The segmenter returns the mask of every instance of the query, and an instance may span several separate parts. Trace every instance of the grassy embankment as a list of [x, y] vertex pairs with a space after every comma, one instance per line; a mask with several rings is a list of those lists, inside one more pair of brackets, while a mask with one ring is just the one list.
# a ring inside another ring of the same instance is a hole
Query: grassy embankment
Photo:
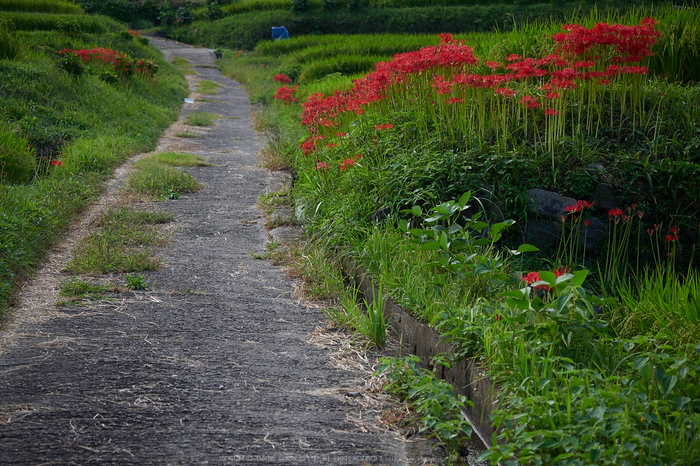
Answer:
[[[114, 168], [132, 155], [153, 149], [162, 131], [177, 117], [181, 103], [188, 90], [182, 74], [167, 64], [145, 40], [127, 32], [122, 25], [105, 17], [87, 16], [75, 5], [64, 2], [1, 0], [0, 5], [0, 156], [4, 168], [0, 191], [0, 307], [5, 308], [11, 303], [17, 286], [28, 276], [52, 246], [64, 233], [67, 226], [99, 193]], [[81, 57], [95, 53], [94, 48], [110, 49], [98, 52], [101, 58], [83, 61]]]
[[[259, 44], [254, 53], [225, 52], [222, 70], [247, 84], [252, 100], [267, 104], [258, 116], [262, 129], [271, 133], [269, 153], [277, 165], [288, 164], [298, 175], [292, 199], [316, 246], [332, 254], [351, 255], [381, 282], [383, 292], [441, 331], [461, 349], [461, 355], [482, 359], [499, 387], [502, 404], [493, 419], [502, 437], [484, 456], [493, 462], [516, 458], [520, 464], [691, 464], [700, 456], [698, 370], [698, 275], [693, 255], [698, 238], [698, 174], [700, 170], [697, 107], [687, 104], [698, 100], [697, 35], [700, 31], [697, 11], [662, 9], [651, 13], [660, 23], [654, 28], [636, 30], [640, 37], [652, 38], [654, 29], [662, 33], [644, 62], [650, 71], [609, 68], [621, 51], [602, 46], [577, 60], [594, 62], [580, 67], [608, 74], [588, 77], [573, 68], [576, 50], [562, 51], [552, 37], [560, 26], [522, 28], [510, 33], [462, 37], [474, 50], [456, 45], [393, 58], [393, 74], [373, 73], [364, 81], [353, 66], [311, 72], [320, 60], [343, 63], [346, 53], [371, 56], [368, 62], [433, 43], [426, 37], [383, 36], [380, 44], [375, 38], [304, 37], [284, 42]], [[520, 234], [533, 219], [522, 193], [528, 188], [547, 188], [589, 203], [596, 184], [605, 183], [615, 192], [621, 211], [581, 203], [564, 212], [554, 246], [535, 253], [519, 247]], [[540, 61], [541, 75], [501, 80], [488, 87], [459, 75], [506, 76], [527, 58], [543, 59], [556, 52], [565, 62]], [[435, 411], [424, 419], [444, 427], [441, 438], [449, 447], [449, 437], [464, 427]], [[640, 25], [646, 13], [640, 12], [628, 17], [582, 18], [575, 21], [590, 28], [599, 20]], [[605, 231], [593, 250], [578, 241], [595, 218]], [[397, 372], [417, 382], [411, 364], [393, 363]], [[568, 72], [575, 86], [550, 79]], [[420, 396], [420, 390], [408, 392], [395, 382], [403, 396]], [[434, 57], [450, 53], [453, 58], [440, 64]]]

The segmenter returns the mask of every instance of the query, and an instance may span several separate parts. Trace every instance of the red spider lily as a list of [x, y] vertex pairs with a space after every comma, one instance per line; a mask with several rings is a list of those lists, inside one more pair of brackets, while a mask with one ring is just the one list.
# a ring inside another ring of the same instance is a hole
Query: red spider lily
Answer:
[[298, 100], [293, 96], [297, 90], [298, 86], [290, 87], [287, 85], [279, 88], [276, 93], [273, 97], [274, 98], [283, 102], [288, 103], [296, 102]]
[[305, 139], [299, 146], [301, 148], [304, 155], [309, 155], [315, 152], [317, 147], [318, 142], [324, 139], [324, 136], [320, 135], [315, 136], [310, 136]]
[[545, 116], [555, 116], [559, 115], [559, 112], [555, 109], [549, 108], [544, 111]]
[[347, 135], [347, 133], [345, 132], [339, 132], [334, 135], [337, 137], [343, 137]]
[[498, 62], [494, 61], [488, 61], [486, 64], [486, 66], [494, 71], [501, 65]]
[[391, 129], [395, 126], [392, 125], [394, 124], [388, 123], [384, 124], [379, 124], [375, 126], [375, 129], [378, 130]]
[[656, 230], [655, 230], [652, 228], [648, 228], [647, 231], [648, 235], [651, 236], [653, 235]]
[[465, 100], [461, 98], [453, 97], [449, 99], [447, 103], [451, 105], [456, 104], [460, 104], [465, 102]]
[[494, 317], [496, 321], [502, 321], [503, 317], [501, 314], [496, 314], [495, 317]]
[[446, 81], [444, 77], [439, 75], [434, 76], [433, 85], [439, 95], [443, 95], [452, 91], [454, 85], [455, 84], [449, 81]]
[[558, 51], [572, 57], [586, 57], [595, 54], [595, 50], [610, 48], [619, 56], [619, 61], [638, 62], [644, 57], [652, 55], [651, 48], [661, 34], [654, 30], [656, 23], [652, 18], [645, 18], [640, 25], [634, 26], [600, 23], [589, 29], [579, 25], [566, 25], [562, 27], [567, 33], [558, 33], [553, 36], [553, 40], [560, 44]]
[[354, 156], [356, 157], [346, 159], [340, 164], [339, 168], [342, 172], [343, 171], [355, 165], [356, 161], [359, 157], [360, 156]]
[[63, 166], [63, 163], [61, 161], [57, 160], [51, 160], [50, 162], [50, 166]]
[[614, 208], [616, 209], [612, 209], [608, 210], [608, 217], [611, 218], [616, 218], [620, 217], [624, 215], [624, 211], [623, 210], [619, 208]]
[[574, 213], [577, 212], [581, 212], [585, 209], [592, 209], [595, 203], [595, 200], [594, 202], [590, 202], [583, 200], [578, 200], [576, 204], [574, 205], [570, 205], [565, 208], [566, 212], [570, 212]]
[[328, 149], [329, 148], [333, 148], [338, 146], [338, 144], [336, 143], [331, 143], [327, 144]]
[[494, 93], [501, 95], [505, 97], [511, 97], [515, 96], [516, 92], [512, 90], [507, 88], [497, 88]]
[[287, 84], [291, 83], [292, 81], [292, 79], [283, 74], [278, 74], [273, 77], [273, 81], [282, 83]]
[[[539, 272], [532, 272], [527, 273], [519, 279], [524, 282], [529, 286], [541, 280]], [[563, 266], [553, 271], [554, 274], [557, 278], [567, 273], [570, 273], [570, 268]], [[542, 289], [546, 291], [551, 291], [551, 287], [547, 285], [539, 285], [534, 288], [536, 290]]]
[[585, 219], [587, 220], [583, 220], [585, 221], [583, 222], [586, 227], [590, 227], [592, 224], [591, 220]]
[[547, 92], [545, 96], [545, 99], [557, 99], [561, 97], [561, 94], [556, 92]]
[[324, 171], [330, 168], [328, 164], [325, 162], [318, 162], [316, 166], [316, 170], [323, 171]]

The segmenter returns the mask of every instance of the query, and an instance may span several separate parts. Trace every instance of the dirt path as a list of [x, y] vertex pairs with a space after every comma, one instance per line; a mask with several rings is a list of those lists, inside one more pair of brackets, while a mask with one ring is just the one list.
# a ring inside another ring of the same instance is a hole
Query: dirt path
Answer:
[[331, 351], [309, 343], [311, 333], [323, 319], [320, 311], [295, 299], [294, 285], [280, 269], [250, 256], [263, 251], [267, 236], [254, 203], [272, 181], [272, 175], [257, 166], [256, 153], [264, 144], [250, 124], [250, 108], [244, 89], [209, 66], [213, 58], [210, 52], [162, 40], [153, 40], [169, 59], [177, 55], [189, 59], [199, 73], [193, 80], [206, 79], [221, 83], [223, 90], [210, 101], [184, 105], [183, 115], [198, 109], [223, 115], [214, 129], [194, 129], [205, 137], [190, 140], [172, 136], [183, 129], [181, 123], [170, 128], [159, 149], [201, 154], [218, 166], [194, 168], [190, 171], [205, 185], [203, 192], [158, 204], [158, 208], [174, 212], [179, 225], [164, 253], [164, 266], [158, 271], [143, 274], [154, 289], [117, 294], [116, 301], [80, 306], [55, 306], [57, 283], [71, 243], [66, 243], [23, 294], [23, 300], [0, 336], [0, 464], [415, 464], [420, 461], [407, 459], [405, 444], [393, 434], [373, 429], [369, 419], [376, 416], [354, 399], [361, 395], [364, 374], [329, 365]]

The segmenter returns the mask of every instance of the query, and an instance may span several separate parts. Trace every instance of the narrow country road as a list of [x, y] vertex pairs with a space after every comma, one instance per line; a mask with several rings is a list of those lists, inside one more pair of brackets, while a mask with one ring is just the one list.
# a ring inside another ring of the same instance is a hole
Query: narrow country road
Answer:
[[[213, 80], [223, 85], [219, 94], [205, 97], [213, 101], [186, 104], [180, 119], [196, 109], [222, 115], [215, 128], [193, 128], [202, 138], [175, 138], [172, 127], [158, 149], [200, 154], [216, 166], [194, 168], [189, 171], [206, 186], [200, 193], [158, 203], [157, 208], [174, 212], [178, 224], [163, 254], [163, 266], [159, 271], [143, 273], [152, 289], [122, 293], [112, 301], [80, 306], [43, 306], [24, 317], [20, 306], [0, 342], [0, 464], [214, 464], [352, 465], [373, 464], [417, 464], [407, 456], [406, 444], [393, 434], [363, 426], [364, 407], [352, 399], [362, 382], [360, 374], [329, 365], [330, 350], [308, 343], [312, 333], [322, 320], [322, 312], [295, 299], [293, 283], [279, 268], [250, 256], [263, 251], [267, 236], [255, 204], [274, 178], [255, 159], [264, 142], [251, 126], [249, 101], [243, 88], [214, 69], [211, 52], [160, 39], [152, 39], [169, 60], [178, 55], [189, 60], [199, 74], [189, 79], [192, 92], [198, 80]], [[68, 278], [53, 270], [54, 281]], [[34, 298], [26, 293], [21, 297], [25, 304]]]

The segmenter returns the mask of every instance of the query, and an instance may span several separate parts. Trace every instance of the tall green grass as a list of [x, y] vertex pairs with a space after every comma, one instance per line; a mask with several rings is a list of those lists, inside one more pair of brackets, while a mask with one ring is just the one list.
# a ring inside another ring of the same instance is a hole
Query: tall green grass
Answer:
[[83, 9], [78, 5], [66, 1], [56, 0], [0, 0], [0, 11], [28, 12], [33, 13], [75, 14], [84, 14]]
[[96, 34], [103, 34], [111, 32], [117, 32], [124, 29], [122, 25], [116, 21], [105, 17], [76, 14], [24, 13], [5, 11], [0, 11], [0, 21], [4, 20], [12, 24], [14, 29], [18, 30], [33, 31], [37, 30], [54, 31], [67, 30], [71, 28], [77, 29], [83, 33]]

